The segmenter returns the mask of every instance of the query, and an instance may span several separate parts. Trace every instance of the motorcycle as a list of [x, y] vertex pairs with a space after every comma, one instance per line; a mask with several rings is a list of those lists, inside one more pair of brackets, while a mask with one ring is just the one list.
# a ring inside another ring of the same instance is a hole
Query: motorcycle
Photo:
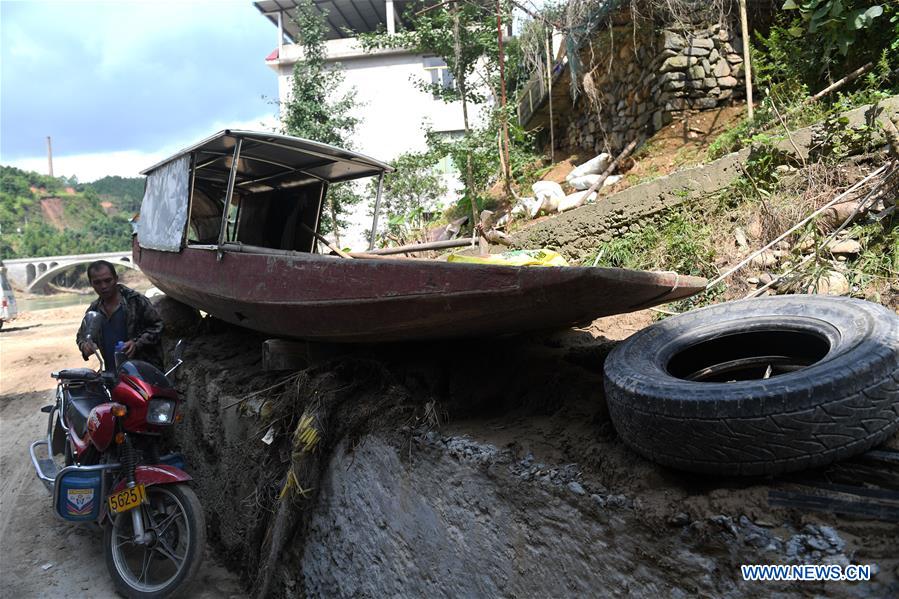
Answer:
[[[47, 438], [31, 443], [30, 454], [37, 476], [50, 492], [55, 514], [67, 522], [97, 523], [103, 527], [103, 550], [107, 567], [118, 591], [128, 597], [154, 598], [171, 596], [183, 590], [199, 570], [205, 547], [205, 522], [202, 508], [194, 491], [186, 484], [191, 478], [184, 470], [184, 457], [176, 453], [162, 454], [165, 433], [182, 420], [181, 400], [167, 377], [183, 363], [181, 340], [174, 350], [175, 363], [165, 374], [147, 362], [126, 359], [123, 353], [116, 353], [116, 368], [108, 373], [99, 350], [93, 353], [101, 361], [98, 372], [89, 368], [65, 369], [50, 375], [58, 381], [55, 404], [40, 409], [48, 415]], [[84, 317], [89, 342], [99, 338], [99, 313], [90, 312]], [[62, 453], [65, 466], [60, 468], [55, 457]]]

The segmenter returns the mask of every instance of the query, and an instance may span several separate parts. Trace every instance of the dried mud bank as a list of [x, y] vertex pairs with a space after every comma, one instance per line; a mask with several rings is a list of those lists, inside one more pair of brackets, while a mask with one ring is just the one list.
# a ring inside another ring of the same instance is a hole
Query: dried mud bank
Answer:
[[[706, 595], [744, 597], [773, 592], [788, 596], [895, 596], [899, 591], [899, 556], [895, 553], [898, 525], [769, 507], [767, 492], [785, 481], [712, 479], [686, 475], [653, 465], [627, 450], [617, 439], [606, 410], [601, 385], [602, 361], [615, 342], [581, 331], [488, 342], [357, 348], [351, 352], [312, 347], [310, 367], [280, 386], [287, 373], [261, 372], [261, 336], [207, 319], [198, 325], [183, 317], [177, 327], [190, 344], [177, 382], [187, 397], [186, 425], [179, 439], [207, 514], [210, 542], [253, 593], [277, 597], [476, 596]], [[873, 564], [873, 580], [866, 583], [750, 583], [741, 581], [739, 565], [757, 563]]]

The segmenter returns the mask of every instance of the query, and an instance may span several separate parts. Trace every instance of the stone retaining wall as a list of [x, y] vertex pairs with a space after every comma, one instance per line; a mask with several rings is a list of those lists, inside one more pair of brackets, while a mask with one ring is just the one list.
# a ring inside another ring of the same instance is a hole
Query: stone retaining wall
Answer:
[[689, 26], [685, 28], [659, 28], [652, 24], [635, 27], [624, 26], [599, 31], [594, 40], [581, 54], [585, 73], [582, 80], [583, 95], [571, 110], [562, 112], [561, 126], [567, 134], [560, 141], [572, 149], [579, 148], [594, 152], [608, 151], [615, 154], [636, 137], [652, 134], [688, 110], [707, 110], [731, 104], [734, 99], [746, 95], [741, 83], [743, 78], [742, 39], [734, 33], [735, 24], [726, 23], [707, 26]]

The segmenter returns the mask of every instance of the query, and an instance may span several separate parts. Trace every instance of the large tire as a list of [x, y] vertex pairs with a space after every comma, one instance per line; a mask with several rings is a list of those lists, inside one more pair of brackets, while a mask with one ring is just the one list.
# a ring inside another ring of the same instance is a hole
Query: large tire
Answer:
[[[205, 548], [205, 522], [201, 504], [192, 489], [185, 484], [151, 486], [146, 488], [148, 503], [140, 507], [144, 512], [144, 524], [147, 530], [162, 531], [159, 536], [166, 544], [153, 543], [149, 547], [126, 543], [124, 539], [133, 538], [131, 512], [122, 513], [104, 528], [104, 552], [107, 568], [119, 593], [127, 597], [144, 599], [170, 597], [183, 593], [197, 573], [202, 562]], [[184, 555], [179, 566], [175, 560], [166, 557], [162, 550], [173, 549], [172, 553]], [[169, 527], [159, 526], [168, 521]], [[147, 563], [146, 576], [142, 574]]]
[[721, 475], [768, 475], [820, 466], [858, 454], [885, 440], [899, 428], [899, 317], [884, 307], [865, 301], [839, 297], [792, 295], [725, 303], [669, 318], [632, 336], [613, 350], [605, 363], [605, 389], [611, 417], [618, 433], [627, 445], [651, 460], [683, 470]]

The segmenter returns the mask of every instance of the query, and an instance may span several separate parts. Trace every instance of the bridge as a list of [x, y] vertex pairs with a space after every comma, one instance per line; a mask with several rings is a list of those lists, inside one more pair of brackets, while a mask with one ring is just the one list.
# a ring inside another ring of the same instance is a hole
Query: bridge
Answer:
[[7, 270], [7, 276], [10, 281], [18, 286], [30, 292], [39, 290], [44, 287], [58, 275], [68, 270], [73, 266], [81, 264], [88, 264], [96, 260], [106, 260], [118, 266], [139, 270], [137, 266], [133, 264], [131, 251], [59, 256], [52, 256], [3, 260], [3, 264]]

